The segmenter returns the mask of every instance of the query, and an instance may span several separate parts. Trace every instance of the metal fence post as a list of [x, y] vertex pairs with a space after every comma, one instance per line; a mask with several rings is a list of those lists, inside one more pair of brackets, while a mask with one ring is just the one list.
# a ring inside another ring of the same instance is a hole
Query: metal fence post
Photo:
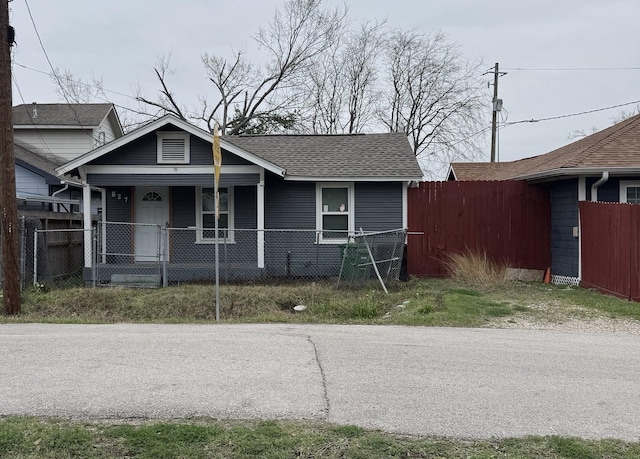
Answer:
[[34, 230], [34, 235], [33, 258], [33, 286], [37, 288], [38, 279], [37, 275], [38, 275], [37, 271], [38, 267], [37, 257], [38, 253], [38, 230], [36, 227]]
[[25, 244], [26, 235], [25, 218], [23, 215], [20, 219], [20, 291], [22, 291], [24, 287], [24, 283], [26, 274], [25, 272], [26, 266], [26, 253], [25, 255], [26, 247], [26, 242]]
[[162, 279], [163, 287], [168, 287], [168, 277], [167, 279], [168, 267], [167, 265], [168, 261], [168, 256], [169, 234], [169, 228], [165, 226], [166, 227], [162, 227], [162, 236], [164, 240], [162, 269], [163, 267]]
[[92, 256], [91, 265], [92, 263], [91, 270], [92, 286], [94, 289], [97, 285], [98, 257], [98, 232], [97, 227], [95, 229], [93, 228], [90, 230], [91, 232], [90, 236], [92, 241]]

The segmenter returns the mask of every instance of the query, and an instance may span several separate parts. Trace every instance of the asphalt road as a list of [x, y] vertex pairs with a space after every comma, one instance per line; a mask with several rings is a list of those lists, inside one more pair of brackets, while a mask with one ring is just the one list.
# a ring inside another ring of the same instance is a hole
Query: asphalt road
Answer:
[[90, 418], [179, 418], [183, 417], [319, 419], [341, 424], [351, 424], [404, 434], [483, 438], [534, 435], [555, 435], [640, 441], [640, 337], [631, 335], [590, 334], [526, 330], [461, 329], [384, 326], [267, 325], [80, 325], [0, 324], [0, 415], [33, 415]]

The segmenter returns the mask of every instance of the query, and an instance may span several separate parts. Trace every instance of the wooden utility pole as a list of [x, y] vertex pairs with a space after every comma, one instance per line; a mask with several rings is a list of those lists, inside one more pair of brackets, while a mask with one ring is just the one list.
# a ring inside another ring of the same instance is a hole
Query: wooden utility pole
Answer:
[[499, 72], [499, 63], [495, 63], [493, 72], [489, 71], [484, 74], [493, 73], [494, 77], [494, 81], [493, 85], [494, 87], [492, 103], [492, 124], [491, 147], [491, 152], [490, 161], [495, 163], [496, 159], [496, 149], [497, 127], [497, 112], [501, 110], [501, 102], [498, 98], [498, 78], [507, 74], [504, 72]]
[[14, 40], [14, 31], [9, 25], [9, 0], [0, 0], [0, 167], [0, 233], [2, 253], [3, 299], [5, 313], [9, 315], [20, 313], [20, 303], [19, 242], [19, 230], [17, 214], [15, 172], [13, 141], [11, 78], [11, 50]]
[[496, 146], [497, 124], [497, 112], [496, 107], [498, 96], [498, 90], [499, 64], [495, 62], [494, 75], [494, 89], [492, 103], [492, 125], [491, 148], [491, 154], [490, 161], [495, 163], [496, 155]]

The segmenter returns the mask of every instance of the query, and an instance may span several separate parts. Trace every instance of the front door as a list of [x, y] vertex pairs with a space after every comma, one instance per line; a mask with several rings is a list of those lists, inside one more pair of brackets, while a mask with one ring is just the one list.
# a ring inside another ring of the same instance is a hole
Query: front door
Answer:
[[138, 223], [135, 228], [135, 260], [138, 262], [162, 260], [163, 249], [160, 228], [168, 222], [169, 207], [168, 192], [168, 187], [136, 187], [135, 192], [136, 200], [135, 205], [136, 223]]

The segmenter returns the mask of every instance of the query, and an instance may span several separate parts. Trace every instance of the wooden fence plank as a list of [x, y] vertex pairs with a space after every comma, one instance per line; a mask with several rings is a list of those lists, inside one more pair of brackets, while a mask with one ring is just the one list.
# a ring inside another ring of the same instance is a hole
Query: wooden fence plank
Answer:
[[409, 189], [409, 232], [423, 232], [421, 236], [413, 235], [408, 238], [408, 271], [410, 275], [428, 277], [441, 277], [447, 275], [444, 263], [450, 254], [471, 250], [485, 252], [490, 259], [497, 261], [507, 261], [514, 267], [534, 269], [544, 269], [550, 265], [550, 200], [548, 190], [517, 181], [501, 182], [422, 182], [419, 188]]

